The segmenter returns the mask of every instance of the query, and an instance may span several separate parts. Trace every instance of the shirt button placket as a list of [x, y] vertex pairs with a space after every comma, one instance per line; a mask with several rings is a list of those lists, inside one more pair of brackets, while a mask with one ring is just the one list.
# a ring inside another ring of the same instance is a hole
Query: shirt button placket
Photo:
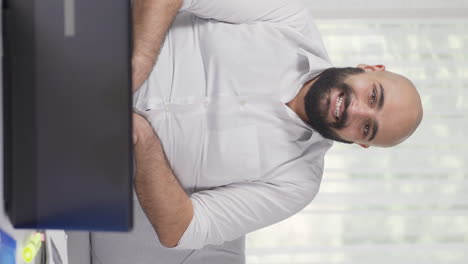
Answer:
[[240, 99], [239, 102], [240, 108], [241, 110], [245, 110], [245, 107], [246, 103], [245, 99]]

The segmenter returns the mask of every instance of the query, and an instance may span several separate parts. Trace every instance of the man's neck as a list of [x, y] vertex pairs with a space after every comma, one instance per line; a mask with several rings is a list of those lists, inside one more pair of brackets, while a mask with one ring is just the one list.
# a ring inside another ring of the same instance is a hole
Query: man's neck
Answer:
[[298, 93], [292, 100], [285, 104], [289, 107], [289, 108], [293, 110], [303, 121], [307, 123], [309, 122], [305, 109], [304, 99], [307, 93], [313, 84], [318, 78], [315, 78], [305, 83]]

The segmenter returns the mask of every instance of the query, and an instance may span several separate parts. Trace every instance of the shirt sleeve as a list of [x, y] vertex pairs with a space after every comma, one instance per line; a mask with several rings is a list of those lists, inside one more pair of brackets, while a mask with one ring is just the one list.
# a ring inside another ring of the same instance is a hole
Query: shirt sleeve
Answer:
[[186, 11], [203, 18], [238, 24], [245, 23], [251, 23], [259, 21], [277, 23], [284, 23], [294, 25], [300, 23], [306, 12], [304, 12], [305, 8], [301, 1], [297, 0], [184, 0], [180, 11]]
[[192, 194], [190, 198], [194, 208], [194, 216], [175, 249], [199, 249], [209, 244], [218, 245], [235, 239], [250, 232], [280, 221], [298, 212], [311, 202], [318, 192], [320, 180], [301, 183], [283, 182], [259, 182], [261, 181], [236, 183]]

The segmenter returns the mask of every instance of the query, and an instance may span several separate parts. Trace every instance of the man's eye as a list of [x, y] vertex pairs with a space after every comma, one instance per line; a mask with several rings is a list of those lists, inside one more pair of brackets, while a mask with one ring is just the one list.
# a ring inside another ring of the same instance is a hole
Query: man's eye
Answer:
[[364, 127], [364, 133], [363, 133], [365, 137], [367, 136], [369, 132], [370, 126], [369, 124], [365, 124]]
[[374, 103], [376, 99], [376, 90], [375, 87], [372, 91], [371, 98], [371, 102]]

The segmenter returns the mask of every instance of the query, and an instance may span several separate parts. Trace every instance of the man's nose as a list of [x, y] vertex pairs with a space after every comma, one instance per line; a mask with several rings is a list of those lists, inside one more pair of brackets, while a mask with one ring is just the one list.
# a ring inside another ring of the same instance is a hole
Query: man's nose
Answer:
[[348, 114], [351, 120], [355, 119], [359, 120], [366, 119], [370, 118], [374, 113], [374, 109], [370, 108], [368, 105], [362, 104], [355, 104], [357, 105], [353, 105], [348, 108]]

